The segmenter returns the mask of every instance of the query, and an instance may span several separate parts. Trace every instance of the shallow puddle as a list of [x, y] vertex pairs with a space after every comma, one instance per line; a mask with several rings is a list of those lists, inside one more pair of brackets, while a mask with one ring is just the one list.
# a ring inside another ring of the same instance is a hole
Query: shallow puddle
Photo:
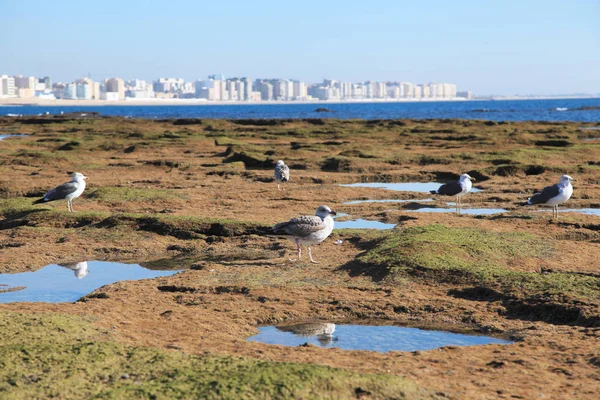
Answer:
[[317, 346], [327, 348], [333, 347], [348, 350], [364, 350], [380, 352], [429, 350], [445, 346], [467, 346], [491, 344], [510, 344], [510, 341], [486, 336], [459, 334], [455, 333], [394, 326], [379, 326], [344, 324], [338, 325], [330, 323], [305, 323], [288, 326], [271, 326], [259, 328], [260, 333], [248, 338], [249, 341], [288, 346], [297, 346], [307, 343]]
[[[593, 215], [600, 216], [600, 209], [590, 208], [584, 208], [580, 209], [565, 209], [563, 210], [559, 209], [559, 212], [572, 212], [579, 213], [587, 215]], [[551, 212], [551, 209], [546, 211]]]
[[[559, 213], [578, 213], [586, 215], [591, 215], [600, 216], [600, 208], [592, 208], [570, 209], [560, 209], [559, 207]], [[541, 210], [537, 210], [537, 212], [546, 213], [552, 213], [552, 209], [539, 209]]]
[[8, 138], [19, 137], [23, 137], [28, 135], [20, 134], [0, 134], [0, 140], [3, 140]]
[[[508, 212], [506, 209], [498, 208], [461, 208], [460, 214], [475, 215], [489, 215]], [[422, 212], [441, 213], [445, 213], [456, 212], [456, 208], [438, 208], [424, 207], [419, 209], [407, 210], [403, 211], [410, 212]]]
[[12, 274], [0, 274], [0, 303], [23, 302], [73, 302], [102, 286], [125, 280], [136, 280], [173, 275], [179, 271], [173, 270], [152, 270], [144, 268], [137, 264], [128, 264], [113, 262], [89, 261], [59, 265], [51, 264], [33, 272], [27, 272]]
[[343, 203], [345, 205], [351, 205], [367, 203], [397, 203], [420, 202], [431, 202], [434, 200], [430, 198], [426, 199], [394, 199], [372, 200], [356, 200]]
[[375, 229], [382, 230], [393, 229], [397, 224], [383, 223], [378, 221], [374, 221], [362, 219], [359, 219], [344, 221], [341, 222], [335, 221], [334, 228], [335, 230], [340, 229]]
[[[361, 183], [345, 184], [339, 185], [345, 187], [358, 187], [377, 188], [381, 188], [389, 190], [400, 191], [419, 192], [428, 193], [433, 190], [437, 190], [443, 183], [431, 182], [413, 182], [395, 183], [373, 182], [367, 183]], [[471, 192], [475, 193], [477, 192], [481, 192], [482, 190], [473, 187]]]

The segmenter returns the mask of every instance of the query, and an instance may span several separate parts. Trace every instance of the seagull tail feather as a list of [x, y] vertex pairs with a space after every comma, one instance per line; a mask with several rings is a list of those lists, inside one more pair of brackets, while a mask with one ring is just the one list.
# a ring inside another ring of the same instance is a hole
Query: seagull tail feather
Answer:
[[33, 202], [32, 204], [39, 204], [44, 203], [46, 202], [45, 198], [40, 198], [42, 199], [39, 199]]
[[436, 190], [431, 190], [430, 193], [433, 194], [438, 194], [438, 191]]

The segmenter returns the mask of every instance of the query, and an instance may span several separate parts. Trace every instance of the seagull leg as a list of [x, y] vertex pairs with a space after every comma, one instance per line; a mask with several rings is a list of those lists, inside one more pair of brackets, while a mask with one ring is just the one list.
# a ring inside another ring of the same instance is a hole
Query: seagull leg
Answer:
[[282, 190], [280, 188], [280, 183], [278, 183], [277, 186], [278, 190]]
[[296, 259], [289, 258], [290, 261], [294, 262], [298, 260], [299, 261], [301, 261], [301, 247], [298, 241], [296, 239], [297, 249], [298, 258]]
[[319, 264], [319, 262], [318, 262], [314, 260], [313, 260], [311, 251], [311, 247], [309, 246], [308, 245], [308, 250], [309, 254], [310, 262], [314, 264]]
[[67, 203], [68, 207], [68, 211], [71, 212], [72, 212], [72, 207], [71, 200], [68, 200]]

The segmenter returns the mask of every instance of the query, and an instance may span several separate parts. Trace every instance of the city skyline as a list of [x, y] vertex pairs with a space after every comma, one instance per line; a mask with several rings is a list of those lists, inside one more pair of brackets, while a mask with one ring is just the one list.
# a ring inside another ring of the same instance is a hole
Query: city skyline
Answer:
[[101, 100], [110, 102], [129, 100], [201, 100], [213, 102], [314, 101], [426, 100], [447, 100], [470, 99], [472, 94], [468, 91], [458, 92], [455, 83], [423, 83], [419, 84], [403, 81], [379, 82], [375, 81], [353, 82], [334, 80], [325, 80], [309, 85], [305, 81], [274, 78], [256, 79], [245, 77], [226, 77], [222, 74], [215, 74], [190, 82], [180, 78], [162, 78], [149, 82], [138, 79], [125, 80], [118, 77], [107, 78], [100, 82], [95, 81], [89, 77], [82, 77], [69, 82], [54, 82], [51, 77], [15, 76], [3, 75], [0, 70], [0, 99], [58, 100]]
[[557, 1], [504, 2], [497, 4], [483, 4], [473, 1], [445, 2], [432, 0], [417, 4], [379, 0], [368, 8], [361, 2], [346, 1], [283, 3], [263, 0], [251, 3], [228, 0], [203, 4], [191, 1], [175, 1], [168, 7], [151, 2], [77, 2], [66, 0], [59, 3], [7, 0], [3, 6], [3, 22], [0, 26], [0, 36], [9, 39], [0, 42], [0, 71], [12, 75], [50, 76], [63, 81], [90, 74], [96, 80], [117, 76], [150, 80], [160, 76], [179, 76], [190, 82], [220, 70], [227, 76], [276, 76], [311, 82], [334, 78], [344, 81], [393, 81], [398, 77], [413, 82], [453, 82], [480, 95], [600, 93], [600, 28], [597, 23], [600, 3], [589, 0], [575, 0], [567, 5]]

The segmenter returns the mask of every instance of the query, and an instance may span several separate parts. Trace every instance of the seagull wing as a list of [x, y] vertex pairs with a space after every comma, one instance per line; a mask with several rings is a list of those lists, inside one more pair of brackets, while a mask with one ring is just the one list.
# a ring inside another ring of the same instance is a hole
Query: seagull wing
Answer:
[[281, 166], [276, 166], [274, 172], [275, 170], [275, 179], [281, 182], [285, 182], [289, 180], [289, 168], [286, 164]]
[[325, 222], [319, 216], [303, 216], [294, 218], [287, 222], [280, 223], [274, 226], [273, 229], [274, 233], [279, 234], [303, 237], [310, 235], [310, 234], [326, 228]]
[[79, 188], [79, 184], [76, 182], [68, 182], [48, 191], [44, 197], [44, 201], [51, 201], [65, 199], [68, 195], [73, 193]]
[[532, 205], [535, 204], [542, 204], [546, 203], [551, 199], [559, 195], [560, 193], [560, 188], [558, 184], [556, 184], [551, 186], [545, 187], [541, 192], [534, 195], [528, 200], [528, 204]]
[[462, 192], [463, 189], [459, 182], [450, 182], [452, 183], [445, 184], [440, 187], [435, 194], [437, 194], [449, 196], [454, 196]]

